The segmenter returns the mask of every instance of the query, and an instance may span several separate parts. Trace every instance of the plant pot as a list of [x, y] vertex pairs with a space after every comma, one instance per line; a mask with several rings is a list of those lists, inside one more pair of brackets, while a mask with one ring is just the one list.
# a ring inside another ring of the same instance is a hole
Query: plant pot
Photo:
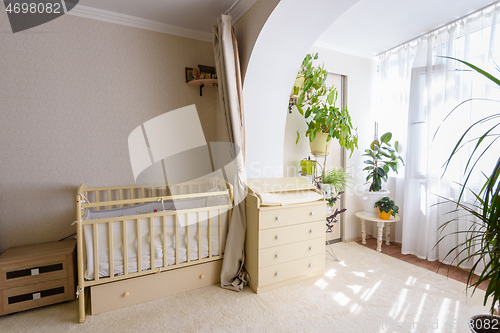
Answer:
[[314, 175], [315, 171], [315, 169], [316, 161], [310, 160], [302, 160], [300, 161], [301, 173], [304, 175]]
[[380, 219], [385, 220], [389, 220], [391, 216], [391, 211], [387, 212], [380, 211], [380, 208], [378, 211], [379, 217]]
[[500, 332], [500, 316], [488, 314], [479, 314], [481, 315], [476, 315], [470, 318], [469, 323], [469, 329], [474, 333], [496, 333]]
[[332, 139], [331, 140], [327, 142], [328, 133], [317, 133], [314, 140], [310, 142], [310, 146], [311, 154], [318, 156], [325, 156], [329, 154], [330, 146]]
[[365, 214], [371, 216], [378, 216], [378, 209], [374, 207], [375, 203], [384, 197], [389, 195], [391, 193], [387, 190], [383, 190], [375, 192], [371, 192], [367, 189], [363, 189], [361, 195], [362, 202], [364, 211]]

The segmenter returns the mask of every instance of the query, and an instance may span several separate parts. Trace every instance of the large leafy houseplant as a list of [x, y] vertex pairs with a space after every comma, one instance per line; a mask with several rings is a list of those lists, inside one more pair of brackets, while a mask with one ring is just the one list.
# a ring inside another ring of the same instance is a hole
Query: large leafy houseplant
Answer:
[[369, 171], [365, 181], [370, 182], [369, 192], [373, 192], [380, 191], [382, 188], [382, 183], [387, 181], [388, 175], [391, 170], [397, 173], [398, 161], [399, 160], [404, 164], [403, 158], [399, 154], [399, 144], [396, 140], [393, 148], [390, 142], [393, 133], [387, 132], [380, 137], [380, 140], [376, 139], [371, 143], [370, 148], [365, 150], [365, 154], [362, 155], [371, 158], [363, 162], [368, 165], [362, 170]]
[[[484, 298], [484, 306], [491, 297], [492, 301], [490, 311], [494, 313], [494, 307], [499, 304], [500, 298], [500, 171], [500, 157], [496, 162], [491, 173], [485, 176], [485, 181], [481, 190], [476, 193], [472, 192], [476, 200], [473, 204], [465, 203], [461, 200], [472, 172], [479, 163], [487, 150], [492, 149], [500, 136], [498, 130], [500, 126], [500, 112], [489, 115], [474, 123], [464, 132], [455, 146], [446, 162], [446, 167], [457, 154], [464, 144], [472, 144], [473, 148], [469, 156], [464, 171], [466, 175], [459, 198], [455, 201], [443, 198], [445, 202], [452, 202], [457, 206], [455, 211], [463, 210], [473, 218], [471, 227], [467, 230], [453, 232], [449, 234], [445, 234], [439, 239], [438, 244], [445, 238], [459, 234], [466, 235], [465, 240], [456, 246], [447, 253], [446, 257], [453, 256], [458, 262], [458, 267], [463, 264], [473, 262], [468, 277], [467, 286], [475, 291], [482, 282], [488, 283]], [[491, 74], [467, 62], [457, 59], [447, 57], [462, 63], [500, 87], [500, 81]], [[480, 126], [486, 126], [486, 130], [476, 138], [468, 139], [470, 132]], [[448, 224], [457, 222], [457, 219], [451, 219], [439, 227], [443, 234]], [[478, 279], [474, 282], [474, 274], [478, 274]], [[484, 263], [484, 268], [481, 268], [481, 263]]]
[[[340, 145], [348, 150], [351, 157], [354, 149], [358, 147], [358, 139], [356, 131], [352, 124], [350, 115], [346, 108], [340, 108], [335, 106], [338, 95], [337, 89], [333, 86], [327, 86], [326, 81], [328, 73], [322, 64], [317, 67], [313, 66], [313, 61], [319, 58], [317, 52], [315, 55], [307, 54], [302, 63], [300, 71], [298, 73], [296, 83], [300, 82], [299, 86], [294, 86], [293, 94], [298, 95], [298, 100], [296, 106], [300, 114], [304, 116], [308, 128], [305, 134], [311, 142], [315, 139], [318, 133], [327, 133], [327, 142], [333, 138], [337, 139]], [[298, 143], [301, 133], [297, 131], [297, 136], [296, 143]]]

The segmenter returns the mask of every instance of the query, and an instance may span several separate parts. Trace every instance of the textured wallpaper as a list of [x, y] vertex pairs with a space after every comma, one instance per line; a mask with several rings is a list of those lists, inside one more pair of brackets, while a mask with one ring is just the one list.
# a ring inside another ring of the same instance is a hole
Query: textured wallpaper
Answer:
[[196, 105], [207, 141], [222, 140], [219, 124], [224, 121], [219, 111], [218, 90], [210, 87], [204, 88], [202, 98], [197, 88], [185, 85], [184, 67], [193, 67], [199, 64], [214, 65], [213, 51], [211, 43], [67, 15], [27, 31], [12, 34], [4, 7], [0, 7], [0, 253], [10, 247], [57, 240], [73, 233], [76, 227], [70, 225], [75, 219], [74, 199], [78, 185], [83, 182], [90, 186], [127, 185], [134, 182], [128, 154], [127, 138], [132, 130], [147, 120], [169, 111], [192, 104]]

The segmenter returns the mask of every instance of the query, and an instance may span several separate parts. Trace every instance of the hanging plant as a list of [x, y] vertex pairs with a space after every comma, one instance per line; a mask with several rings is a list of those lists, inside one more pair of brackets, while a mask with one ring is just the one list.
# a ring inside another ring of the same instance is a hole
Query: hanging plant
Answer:
[[[327, 133], [327, 142], [333, 138], [337, 139], [341, 147], [346, 148], [350, 153], [350, 157], [358, 145], [358, 138], [356, 130], [352, 124], [350, 115], [346, 108], [339, 108], [335, 106], [338, 96], [337, 90], [333, 85], [328, 87], [326, 81], [328, 73], [325, 69], [323, 64], [317, 67], [313, 67], [313, 61], [319, 58], [317, 52], [315, 55], [307, 54], [303, 61], [301, 68], [297, 76], [296, 83], [300, 86], [294, 86], [293, 93], [299, 95], [296, 107], [300, 114], [304, 116], [308, 128], [305, 134], [312, 143], [318, 133]], [[299, 141], [300, 137], [300, 132], [297, 131], [296, 145]]]

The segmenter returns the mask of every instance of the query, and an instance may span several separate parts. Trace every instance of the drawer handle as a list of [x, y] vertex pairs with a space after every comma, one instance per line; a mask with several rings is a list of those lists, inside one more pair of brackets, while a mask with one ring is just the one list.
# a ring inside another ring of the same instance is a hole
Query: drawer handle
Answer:
[[309, 267], [313, 267], [313, 266], [312, 262], [309, 266]]
[[313, 216], [314, 214], [314, 212], [310, 212], [310, 215]]
[[312, 251], [313, 249], [312, 245], [310, 248], [309, 246], [309, 250]]
[[278, 254], [280, 253], [276, 254], [276, 258], [280, 258], [280, 254]]
[[280, 239], [280, 235], [277, 235], [276, 238], [278, 241]]
[[203, 274], [199, 276], [200, 279], [204, 279], [205, 277]]
[[314, 233], [314, 229], [312, 229], [311, 228], [310, 233]]
[[129, 296], [131, 294], [127, 291], [122, 295], [125, 297]]
[[276, 272], [276, 274], [274, 275], [279, 276], [280, 274], [280, 272]]
[[282, 220], [281, 219], [281, 216], [277, 216], [276, 219], [278, 221]]

